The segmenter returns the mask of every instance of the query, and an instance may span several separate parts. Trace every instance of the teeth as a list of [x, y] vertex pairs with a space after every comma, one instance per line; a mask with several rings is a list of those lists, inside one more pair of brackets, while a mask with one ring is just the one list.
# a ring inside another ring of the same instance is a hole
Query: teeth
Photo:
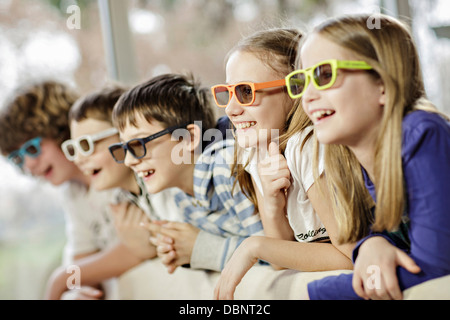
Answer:
[[83, 171], [84, 175], [88, 176], [93, 175], [94, 171], [95, 170], [85, 170]]
[[248, 128], [257, 124], [256, 123], [255, 121], [251, 121], [249, 122], [245, 122], [239, 123], [235, 125], [236, 129], [243, 129]]
[[322, 119], [324, 116], [328, 116], [334, 113], [334, 111], [328, 110], [320, 110], [312, 113], [312, 116], [318, 120]]
[[142, 178], [147, 177], [155, 172], [155, 170], [151, 170], [147, 171], [142, 171], [138, 173], [138, 176]]

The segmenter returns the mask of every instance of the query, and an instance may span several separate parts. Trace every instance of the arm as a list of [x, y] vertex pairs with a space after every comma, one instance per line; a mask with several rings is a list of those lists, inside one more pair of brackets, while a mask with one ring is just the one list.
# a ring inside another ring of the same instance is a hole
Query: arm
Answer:
[[[339, 231], [336, 219], [333, 213], [332, 206], [330, 201], [330, 197], [327, 189], [326, 182], [324, 175], [322, 175], [317, 182], [316, 182], [308, 189], [307, 194], [312, 206], [319, 217], [321, 221], [325, 227], [330, 238], [332, 245], [344, 255], [348, 258], [349, 262], [351, 262], [352, 252], [356, 244], [354, 243], [339, 244], [337, 240]], [[347, 262], [344, 264], [347, 265]]]
[[352, 269], [352, 262], [332, 245], [327, 243], [304, 243], [293, 241], [263, 237], [254, 236], [246, 239], [237, 249], [230, 260], [225, 267], [216, 286], [214, 295], [216, 299], [232, 299], [236, 288], [246, 273], [254, 264], [259, 259], [266, 261], [282, 266], [286, 268], [304, 271], [321, 271], [341, 269]]
[[[385, 298], [402, 298], [400, 291], [418, 284], [450, 273], [450, 257], [448, 253], [448, 245], [450, 241], [450, 216], [448, 215], [450, 187], [449, 183], [450, 179], [450, 128], [448, 123], [436, 118], [430, 119], [429, 113], [426, 119], [413, 120], [421, 113], [413, 112], [404, 126], [404, 132], [402, 152], [404, 177], [407, 197], [406, 202], [408, 216], [410, 220], [409, 237], [411, 241], [410, 250], [406, 253], [396, 248], [396, 243], [390, 238], [383, 234], [384, 239], [373, 235], [362, 240], [355, 250], [355, 266], [360, 265], [362, 269], [360, 278], [353, 282], [354, 288], [362, 297]], [[381, 290], [372, 291], [364, 286], [365, 282], [364, 267], [371, 263], [389, 270], [383, 270], [383, 278]], [[378, 255], [378, 261], [374, 260], [374, 250], [375, 246], [386, 252], [390, 252], [388, 262], [385, 255]], [[410, 259], [404, 258], [408, 253]], [[390, 275], [386, 280], [385, 275]]]
[[221, 271], [226, 263], [232, 255], [234, 251], [245, 238], [236, 236], [224, 237], [196, 228], [188, 223], [173, 222], [169, 222], [161, 225], [154, 223], [144, 225], [153, 233], [158, 235], [152, 238], [152, 242], [157, 246], [158, 255], [162, 261], [168, 268], [170, 274], [179, 266], [188, 264], [195, 269], [204, 269], [208, 270]]
[[141, 227], [141, 224], [149, 221], [143, 210], [135, 205], [127, 202], [110, 206], [114, 219], [114, 225], [119, 238], [122, 242], [125, 245], [139, 258], [143, 260], [149, 259], [156, 256], [156, 248], [149, 242], [150, 233], [149, 231]]
[[[110, 249], [99, 252], [75, 261], [75, 263], [80, 269], [80, 285], [95, 286], [107, 279], [119, 276], [126, 271], [142, 262], [142, 260], [137, 257], [124, 245], [120, 243]], [[60, 299], [61, 295], [67, 290], [67, 281], [72, 274], [66, 272], [66, 266], [62, 266], [55, 270], [52, 274], [48, 282], [45, 295], [45, 299]]]

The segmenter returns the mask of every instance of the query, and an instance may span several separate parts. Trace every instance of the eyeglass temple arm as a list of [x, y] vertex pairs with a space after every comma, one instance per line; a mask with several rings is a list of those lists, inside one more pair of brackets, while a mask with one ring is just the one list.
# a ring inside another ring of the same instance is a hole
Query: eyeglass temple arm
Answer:
[[267, 88], [271, 88], [275, 87], [282, 86], [286, 85], [286, 80], [284, 79], [279, 79], [281, 80], [277, 80], [261, 83], [256, 83], [254, 84], [255, 88], [255, 90], [263, 89]]

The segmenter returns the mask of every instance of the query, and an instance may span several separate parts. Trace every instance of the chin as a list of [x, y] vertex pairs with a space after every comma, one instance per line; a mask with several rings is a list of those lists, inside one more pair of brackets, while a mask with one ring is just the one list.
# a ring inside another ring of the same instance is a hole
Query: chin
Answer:
[[248, 138], [250, 137], [247, 136], [243, 137], [241, 136], [240, 138], [239, 135], [236, 139], [236, 141], [241, 148], [253, 148], [257, 146], [257, 139], [253, 137]]
[[149, 183], [145, 183], [146, 188], [148, 192], [148, 193], [153, 194], [155, 194], [165, 189], [166, 188], [159, 187], [161, 186], [156, 186], [153, 184]]

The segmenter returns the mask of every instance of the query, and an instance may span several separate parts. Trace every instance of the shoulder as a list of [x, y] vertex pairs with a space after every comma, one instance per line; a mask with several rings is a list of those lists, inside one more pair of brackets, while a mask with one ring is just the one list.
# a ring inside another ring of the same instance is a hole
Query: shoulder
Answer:
[[440, 153], [450, 148], [450, 123], [443, 118], [438, 114], [419, 110], [409, 113], [404, 117], [402, 125], [402, 154], [406, 161], [410, 156], [414, 155], [419, 148], [424, 148], [433, 154]]
[[418, 110], [408, 114], [404, 117], [402, 125], [403, 133], [416, 132], [431, 130], [440, 130], [449, 133], [450, 127], [450, 123], [446, 120], [439, 114], [420, 110]]
[[204, 194], [212, 185], [216, 186], [226, 184], [232, 184], [231, 180], [231, 166], [233, 162], [234, 146], [234, 140], [221, 140], [207, 147], [197, 160], [194, 170], [194, 190], [201, 190], [200, 194]]
[[296, 133], [292, 136], [289, 139], [286, 145], [286, 146], [285, 154], [292, 154], [300, 152], [302, 145], [307, 148], [312, 148], [312, 141], [311, 136], [304, 144], [304, 140], [311, 134], [313, 130], [313, 126], [309, 126], [303, 130]]
[[199, 157], [196, 164], [196, 169], [206, 170], [212, 170], [215, 166], [220, 165], [226, 165], [230, 166], [233, 162], [234, 150], [234, 139], [226, 139], [214, 143], [206, 148]]
[[[290, 170], [301, 171], [310, 170], [313, 162], [314, 152], [314, 140], [311, 134], [313, 130], [313, 126], [310, 126], [290, 137], [287, 143], [285, 151], [285, 157], [289, 166]], [[319, 164], [321, 167], [323, 152], [323, 147], [319, 145]]]

